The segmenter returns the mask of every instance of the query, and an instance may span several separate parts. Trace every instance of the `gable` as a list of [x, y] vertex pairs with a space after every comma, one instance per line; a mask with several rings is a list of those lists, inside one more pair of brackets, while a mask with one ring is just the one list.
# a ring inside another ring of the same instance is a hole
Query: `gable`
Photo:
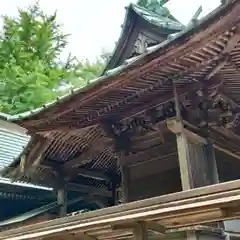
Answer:
[[144, 8], [136, 5], [131, 4], [127, 9], [124, 23], [122, 27], [122, 31], [119, 38], [114, 51], [111, 58], [106, 67], [103, 73], [104, 75], [108, 69], [109, 70], [115, 68], [123, 64], [125, 60], [135, 56], [140, 55], [145, 52], [146, 48], [160, 43], [167, 39], [169, 35], [180, 31], [185, 27], [177, 21], [169, 17], [159, 15]]

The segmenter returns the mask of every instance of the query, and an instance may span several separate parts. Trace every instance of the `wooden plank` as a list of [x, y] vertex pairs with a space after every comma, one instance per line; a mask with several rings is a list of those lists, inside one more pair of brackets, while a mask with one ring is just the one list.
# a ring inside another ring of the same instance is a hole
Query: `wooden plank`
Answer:
[[[164, 223], [166, 228], [175, 228], [194, 225], [226, 219], [234, 219], [240, 216], [240, 212], [232, 209], [233, 205], [235, 209], [240, 207], [240, 190], [228, 190], [217, 194], [206, 194], [201, 197], [196, 196], [192, 198], [184, 199], [180, 201], [174, 201], [162, 203], [157, 202], [161, 197], [155, 199], [155, 204], [142, 208], [138, 208], [138, 202], [134, 203], [135, 207], [134, 210], [121, 211], [117, 213], [113, 211], [109, 214], [102, 214], [108, 210], [106, 209], [102, 210], [79, 215], [62, 219], [58, 219], [47, 222], [37, 224], [37, 225], [28, 226], [3, 232], [0, 232], [0, 239], [16, 240], [33, 239], [55, 234], [60, 234], [67, 231], [71, 233], [90, 233], [97, 238], [99, 230], [106, 228], [106, 232], [113, 232], [111, 226], [121, 224], [125, 222], [132, 223], [142, 221], [146, 222], [157, 221], [161, 224]], [[124, 206], [117, 206], [120, 209]], [[114, 206], [111, 210], [116, 209]], [[99, 216], [100, 211], [103, 213]], [[132, 204], [127, 204], [125, 206], [128, 206]], [[212, 189], [214, 192], [214, 187]]]
[[102, 180], [104, 181], [111, 182], [111, 179], [105, 174], [99, 172], [87, 170], [82, 168], [81, 169], [79, 168], [76, 170], [77, 174], [78, 175], [79, 175], [90, 178], [98, 180]]
[[80, 168], [66, 169], [65, 168], [61, 170], [65, 173], [63, 174], [70, 177], [68, 178], [70, 178], [77, 175], [82, 176], [84, 177], [93, 179], [102, 181], [111, 182], [111, 178], [106, 174], [97, 171], [91, 170], [87, 170], [83, 168]]
[[[144, 223], [148, 231], [151, 231], [159, 233], [162, 235], [164, 235], [166, 231], [165, 227], [155, 222], [141, 222]], [[138, 223], [129, 224], [127, 223], [113, 226], [112, 228], [113, 230], [117, 230], [122, 229], [122, 230], [127, 229], [135, 229], [139, 223], [142, 223], [140, 222], [136, 222]]]
[[149, 160], [151, 161], [141, 162], [139, 163], [130, 167], [131, 181], [134, 180], [141, 178], [144, 178], [152, 175], [159, 174], [165, 174], [165, 172], [167, 172], [175, 168], [178, 168], [179, 166], [178, 158], [177, 156], [177, 152], [173, 152], [173, 153], [163, 156], [160, 156], [156, 158]]
[[176, 152], [177, 149], [176, 148], [175, 142], [172, 143], [155, 146], [153, 147], [137, 153], [128, 156], [124, 156], [119, 159], [119, 164], [123, 166], [129, 166], [134, 165], [139, 163], [143, 163], [153, 159], [161, 159], [161, 155], [162, 156], [169, 154], [173, 152]]
[[79, 192], [91, 194], [96, 196], [100, 196], [111, 197], [112, 195], [111, 191], [106, 190], [101, 188], [96, 188], [94, 187], [81, 184], [72, 183], [68, 183], [68, 185], [67, 185], [69, 190]]

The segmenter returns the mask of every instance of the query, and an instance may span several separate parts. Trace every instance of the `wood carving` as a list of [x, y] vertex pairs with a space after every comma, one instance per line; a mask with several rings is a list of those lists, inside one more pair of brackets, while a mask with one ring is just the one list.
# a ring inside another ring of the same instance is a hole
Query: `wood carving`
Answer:
[[159, 43], [159, 41], [148, 36], [147, 33], [141, 32], [140, 32], [136, 41], [134, 45], [133, 51], [131, 55], [131, 57], [133, 57], [137, 55], [144, 54], [142, 53], [146, 52], [147, 48], [151, 46], [155, 45]]

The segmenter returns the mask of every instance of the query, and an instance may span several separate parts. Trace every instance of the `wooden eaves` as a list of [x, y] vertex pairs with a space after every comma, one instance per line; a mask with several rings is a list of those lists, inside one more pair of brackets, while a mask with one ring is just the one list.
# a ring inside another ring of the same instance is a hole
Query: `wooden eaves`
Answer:
[[[66, 168], [71, 167], [77, 163], [81, 167], [80, 172], [87, 170], [93, 176], [95, 170], [100, 170], [102, 174], [118, 174], [116, 154], [113, 148], [113, 141], [107, 137], [102, 127], [102, 122], [109, 116], [117, 116], [119, 122], [127, 124], [138, 117], [146, 117], [148, 111], [163, 107], [173, 99], [172, 81], [176, 83], [179, 96], [183, 102], [186, 96], [192, 98], [188, 93], [195, 92], [205, 87], [209, 90], [211, 96], [217, 92], [216, 96], [228, 100], [234, 111], [238, 111], [239, 105], [238, 93], [240, 89], [237, 81], [239, 77], [238, 68], [238, 60], [239, 48], [238, 37], [240, 3], [235, 0], [226, 5], [219, 8], [208, 17], [178, 34], [173, 38], [157, 46], [150, 48], [148, 52], [137, 58], [126, 61], [126, 65], [109, 71], [102, 77], [85, 88], [76, 90], [70, 95], [27, 115], [22, 115], [14, 121], [25, 127], [32, 134], [34, 143], [41, 141], [40, 136], [51, 142], [44, 154], [44, 158], [33, 159], [29, 158], [25, 166], [30, 166], [34, 163], [40, 164], [31, 177], [31, 181], [39, 182], [41, 178], [46, 182], [59, 183], [59, 174], [54, 175], [54, 169], [50, 166], [59, 165], [55, 169], [57, 173], [59, 166]], [[228, 128], [210, 125], [210, 138], [217, 148], [238, 157], [239, 153], [238, 144], [239, 140], [237, 127]], [[193, 117], [196, 113], [193, 106], [188, 111], [188, 115], [183, 117], [187, 126], [193, 130], [202, 133]], [[4, 174], [12, 177], [27, 178], [20, 170], [20, 160], [19, 159]], [[164, 119], [152, 127], [161, 127], [160, 131], [166, 138], [166, 119]], [[50, 158], [63, 152], [67, 153], [67, 158], [61, 157], [50, 164]], [[103, 181], [95, 183], [100, 188], [107, 189], [107, 184]], [[68, 150], [76, 146], [79, 147], [73, 152]], [[210, 124], [216, 124], [215, 118]], [[78, 173], [71, 170], [74, 174], [74, 178]], [[34, 148], [30, 147], [30, 155]], [[148, 138], [154, 134], [149, 133]], [[66, 141], [70, 146], [65, 146]]]

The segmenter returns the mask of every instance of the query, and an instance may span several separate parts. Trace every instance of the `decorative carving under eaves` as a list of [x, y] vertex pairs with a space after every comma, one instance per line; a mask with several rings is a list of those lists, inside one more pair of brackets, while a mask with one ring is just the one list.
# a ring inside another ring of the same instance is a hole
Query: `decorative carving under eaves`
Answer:
[[213, 126], [215, 125], [220, 126], [226, 128], [233, 128], [237, 127], [240, 123], [240, 106], [226, 96], [220, 93], [218, 93], [213, 96], [206, 95], [202, 94], [201, 95], [199, 90], [195, 95], [188, 96], [191, 98], [190, 104], [186, 107], [185, 108], [192, 113], [192, 116], [195, 116], [197, 123], [200, 128], [205, 128], [209, 126]]
[[133, 57], [137, 55], [139, 55], [145, 52], [148, 47], [155, 45], [159, 43], [159, 41], [148, 36], [146, 33], [140, 32], [136, 41], [134, 45], [133, 51], [132, 52], [131, 57]]
[[146, 132], [151, 131], [156, 131], [156, 129], [152, 126], [157, 122], [158, 118], [157, 115], [155, 116], [156, 113], [152, 113], [152, 116], [143, 116], [135, 117], [126, 121], [122, 122], [115, 119], [114, 117], [106, 119], [102, 122], [102, 127], [107, 137], [112, 138], [114, 141], [114, 145], [116, 152], [125, 154], [126, 155], [133, 153], [132, 150], [132, 137], [139, 135], [144, 135]]
[[240, 122], [240, 107], [233, 101], [220, 93], [214, 97], [213, 106], [214, 107], [219, 109], [220, 110], [219, 119], [219, 124], [227, 128], [234, 128], [238, 126]]

